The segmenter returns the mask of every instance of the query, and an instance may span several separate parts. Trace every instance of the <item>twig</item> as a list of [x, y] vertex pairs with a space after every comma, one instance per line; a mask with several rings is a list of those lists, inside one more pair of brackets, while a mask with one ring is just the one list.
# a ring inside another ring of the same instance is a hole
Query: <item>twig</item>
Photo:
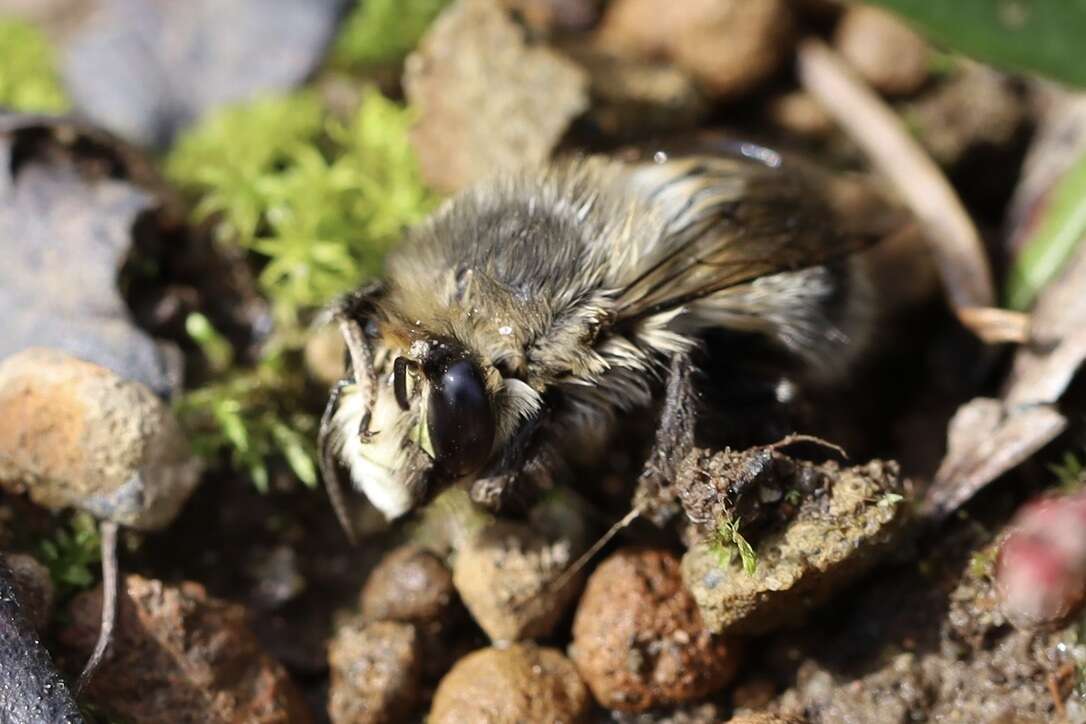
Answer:
[[76, 696], [80, 694], [101, 664], [111, 641], [115, 625], [117, 612], [118, 586], [117, 540], [118, 526], [115, 522], [104, 521], [100, 524], [101, 536], [101, 549], [103, 580], [103, 594], [101, 620], [99, 634], [93, 650], [80, 675], [75, 688]]
[[814, 444], [836, 452], [843, 460], [848, 460], [849, 456], [844, 448], [836, 444], [823, 439], [817, 436], [808, 434], [792, 433], [765, 447], [775, 451], [794, 444], [804, 442]]
[[1031, 317], [1023, 312], [991, 307], [966, 307], [956, 310], [960, 321], [983, 341], [989, 344], [998, 344], [1005, 343], [1024, 344], [1030, 340]]
[[[578, 573], [591, 561], [594, 556], [620, 532], [631, 524], [639, 517], [642, 512], [640, 508], [634, 507], [624, 517], [617, 522], [584, 553], [545, 588], [549, 591], [562, 591]], [[530, 601], [523, 601], [524, 605]]]
[[[874, 166], [895, 185], [900, 195], [920, 221], [932, 246], [942, 280], [950, 301], [959, 312], [969, 308], [994, 306], [994, 290], [991, 274], [978, 232], [952, 187], [940, 170], [911, 136], [894, 112], [863, 83], [832, 50], [819, 40], [809, 39], [801, 43], [798, 56], [798, 73], [802, 86], [817, 99], [865, 152]], [[962, 322], [969, 324], [968, 313]]]

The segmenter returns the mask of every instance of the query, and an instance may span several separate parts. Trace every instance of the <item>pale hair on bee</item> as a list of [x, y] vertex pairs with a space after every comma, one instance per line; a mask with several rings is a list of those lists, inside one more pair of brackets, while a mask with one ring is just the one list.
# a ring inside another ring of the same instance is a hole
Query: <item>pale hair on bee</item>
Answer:
[[453, 197], [388, 255], [384, 276], [337, 303], [332, 313], [348, 343], [347, 376], [333, 388], [319, 433], [322, 471], [342, 523], [351, 530], [339, 482], [340, 468], [389, 520], [406, 514], [446, 484], [468, 484], [475, 501], [499, 509], [517, 490], [551, 485], [567, 442], [612, 431], [623, 413], [662, 409], [656, 442], [643, 479], [667, 478], [670, 464], [688, 447], [697, 403], [690, 384], [691, 354], [710, 332], [723, 329], [757, 333], [790, 350], [827, 379], [842, 372], [870, 337], [869, 293], [858, 252], [878, 239], [883, 228], [864, 228], [837, 207], [834, 178], [754, 144], [726, 143], [710, 154], [668, 155], [632, 161], [595, 156], [570, 159], [536, 170], [498, 175]]

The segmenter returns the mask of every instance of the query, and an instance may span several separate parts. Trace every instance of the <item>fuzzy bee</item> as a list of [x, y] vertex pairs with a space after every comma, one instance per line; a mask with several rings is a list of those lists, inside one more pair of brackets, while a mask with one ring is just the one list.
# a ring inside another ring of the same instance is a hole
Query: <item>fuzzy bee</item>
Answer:
[[665, 484], [673, 463], [689, 445], [698, 404], [691, 380], [692, 355], [708, 333], [724, 329], [763, 335], [825, 373], [840, 370], [868, 335], [869, 319], [856, 252], [879, 237], [841, 214], [832, 179], [766, 148], [747, 143], [725, 143], [709, 154], [678, 155], [661, 152], [637, 161], [588, 156], [489, 180], [450, 200], [388, 256], [384, 278], [341, 300], [333, 310], [348, 350], [347, 376], [333, 387], [320, 431], [321, 469], [342, 523], [350, 531], [338, 478], [341, 469], [389, 520], [404, 515], [446, 484], [467, 484], [475, 501], [498, 509], [518, 490], [548, 486], [559, 469], [565, 447], [575, 441], [601, 439], [629, 414], [660, 414], [654, 446], [642, 479]]

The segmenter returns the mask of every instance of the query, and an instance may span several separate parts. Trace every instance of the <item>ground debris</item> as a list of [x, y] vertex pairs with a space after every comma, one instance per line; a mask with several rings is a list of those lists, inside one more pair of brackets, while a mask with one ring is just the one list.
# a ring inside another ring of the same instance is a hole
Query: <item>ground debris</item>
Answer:
[[[115, 639], [97, 675], [87, 684], [86, 695], [91, 701], [134, 722], [305, 722], [310, 720], [302, 699], [283, 668], [263, 651], [249, 629], [244, 608], [209, 597], [201, 585], [189, 581], [176, 586], [130, 574], [123, 585]], [[60, 640], [81, 663], [94, 645], [99, 626], [101, 589], [78, 595], [68, 607], [69, 625], [60, 633]]]
[[[897, 463], [878, 460], [846, 469], [833, 462], [816, 465], [794, 460], [764, 447], [740, 453], [728, 451], [711, 455], [695, 450], [683, 464], [682, 478], [695, 489], [678, 492], [700, 519], [695, 522], [704, 532], [683, 557], [683, 577], [711, 631], [732, 633], [760, 633], [797, 620], [803, 611], [829, 598], [844, 583], [872, 567], [904, 529], [907, 508]], [[743, 531], [742, 520], [767, 524], [770, 510], [778, 520], [749, 541], [748, 551], [732, 556], [728, 545], [742, 545], [738, 539], [723, 540], [723, 531]]]

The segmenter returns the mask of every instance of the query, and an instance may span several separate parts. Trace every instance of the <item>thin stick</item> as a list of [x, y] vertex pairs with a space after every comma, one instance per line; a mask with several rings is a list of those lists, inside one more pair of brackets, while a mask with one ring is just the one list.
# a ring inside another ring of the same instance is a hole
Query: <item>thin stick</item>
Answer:
[[844, 460], [848, 460], [849, 456], [844, 448], [838, 445], [813, 435], [806, 434], [792, 433], [769, 445], [767, 447], [773, 450], [789, 446], [796, 443], [805, 442], [812, 443], [831, 450], [839, 454]]
[[80, 694], [101, 664], [112, 638], [117, 616], [118, 584], [117, 536], [119, 527], [115, 522], [104, 521], [100, 524], [103, 585], [102, 613], [99, 634], [92, 653], [78, 679], [75, 689], [76, 697]]
[[994, 307], [993, 282], [979, 233], [954, 190], [941, 171], [912, 137], [896, 114], [848, 68], [845, 62], [820, 40], [809, 39], [799, 44], [798, 73], [802, 87], [817, 99], [865, 152], [874, 166], [895, 185], [897, 191], [922, 224], [933, 250], [944, 286], [951, 303], [957, 308]]
[[989, 344], [1011, 343], [1024, 344], [1030, 340], [1030, 315], [1011, 310], [989, 307], [966, 307], [957, 309], [957, 315], [962, 324], [974, 332], [980, 339]]
[[633, 508], [621, 519], [617, 522], [557, 578], [548, 585], [547, 589], [553, 591], [562, 591], [571, 581], [594, 557], [605, 546], [622, 530], [630, 525], [639, 517], [642, 512], [640, 508]]

